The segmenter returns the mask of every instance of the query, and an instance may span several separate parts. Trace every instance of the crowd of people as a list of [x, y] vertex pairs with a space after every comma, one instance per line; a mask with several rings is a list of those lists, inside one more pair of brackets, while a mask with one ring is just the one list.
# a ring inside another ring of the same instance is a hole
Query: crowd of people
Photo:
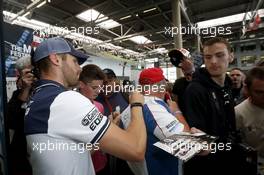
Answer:
[[[229, 64], [233, 61], [234, 57], [231, 46], [225, 38], [215, 37], [203, 43], [203, 59], [205, 67], [196, 69], [190, 58], [185, 57], [180, 64], [184, 77], [177, 79], [173, 85], [168, 83], [160, 68], [150, 68], [141, 70], [137, 84], [142, 87], [141, 92], [136, 91], [132, 92], [115, 91], [115, 86], [121, 84], [114, 71], [108, 68], [102, 69], [96, 65], [90, 64], [80, 67], [89, 57], [79, 51], [75, 50], [69, 42], [62, 38], [51, 38], [44, 41], [37, 47], [32, 57], [22, 57], [17, 62], [18, 77], [17, 84], [17, 89], [8, 103], [7, 117], [10, 134], [10, 153], [11, 174], [18, 175], [91, 175], [95, 174], [100, 175], [156, 175], [160, 174], [169, 175], [192, 175], [196, 174], [213, 175], [231, 174], [250, 175], [264, 175], [264, 130], [264, 66], [261, 62], [245, 74], [240, 68], [233, 68], [227, 75]], [[232, 149], [220, 149], [213, 153], [208, 150], [204, 150], [187, 162], [183, 162], [172, 155], [154, 146], [153, 144], [166, 138], [183, 132], [192, 133], [204, 133], [217, 137], [216, 144], [221, 145], [230, 144]], [[124, 86], [129, 87], [130, 81], [125, 81]]]

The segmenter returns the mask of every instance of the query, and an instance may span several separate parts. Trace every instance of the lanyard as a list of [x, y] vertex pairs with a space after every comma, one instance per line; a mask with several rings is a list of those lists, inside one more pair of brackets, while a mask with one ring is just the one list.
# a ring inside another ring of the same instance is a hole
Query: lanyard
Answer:
[[110, 113], [110, 115], [113, 111], [112, 107], [109, 101], [106, 97], [104, 97], [105, 101]]

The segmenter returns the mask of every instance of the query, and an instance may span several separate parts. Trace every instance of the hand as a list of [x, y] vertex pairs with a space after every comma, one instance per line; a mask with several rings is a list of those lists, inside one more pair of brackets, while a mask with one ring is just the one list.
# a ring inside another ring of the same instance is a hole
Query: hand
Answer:
[[114, 112], [110, 115], [109, 116], [110, 121], [117, 125], [121, 124], [120, 123], [121, 116], [119, 112]]
[[171, 100], [167, 100], [167, 103], [172, 113], [175, 113], [176, 111], [180, 111], [180, 110], [177, 103], [176, 102]]
[[[201, 150], [201, 152], [197, 155], [201, 156], [205, 156], [209, 154], [210, 154], [211, 150], [209, 149], [207, 150]], [[204, 134], [206, 133], [194, 127], [192, 127], [190, 131], [192, 134], [199, 133], [204, 133]]]
[[129, 104], [136, 103], [141, 103], [143, 106], [144, 102], [144, 96], [138, 92], [134, 91], [136, 92], [132, 92], [130, 96], [129, 102], [131, 103]]
[[194, 127], [192, 127], [190, 131], [191, 134], [200, 133], [204, 133], [204, 134], [206, 133]]
[[194, 72], [195, 68], [194, 69], [194, 65], [190, 59], [186, 58], [182, 60], [181, 62], [181, 66], [182, 72], [185, 74], [183, 75]]
[[31, 70], [30, 68], [27, 68], [23, 69], [21, 73], [21, 77], [19, 81], [18, 80], [18, 85], [20, 89], [20, 94], [19, 92], [18, 99], [20, 99], [22, 101], [27, 101], [30, 94], [31, 88], [33, 83], [36, 79], [32, 73], [31, 74]]
[[34, 76], [31, 72], [31, 69], [27, 68], [23, 69], [22, 72], [21, 79], [22, 83], [22, 87], [20, 88], [25, 89], [29, 89], [31, 88], [34, 81], [35, 81], [35, 77]]

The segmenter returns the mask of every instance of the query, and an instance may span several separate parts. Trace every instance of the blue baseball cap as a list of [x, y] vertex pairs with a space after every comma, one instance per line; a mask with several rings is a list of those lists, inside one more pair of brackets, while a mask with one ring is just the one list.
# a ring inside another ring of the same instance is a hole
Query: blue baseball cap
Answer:
[[58, 54], [67, 53], [77, 58], [79, 64], [81, 64], [85, 62], [89, 56], [73, 48], [73, 47], [69, 42], [62, 38], [56, 37], [52, 38], [50, 38], [40, 43], [40, 44], [36, 49], [34, 53], [33, 60], [35, 63], [48, 56], [51, 54]]

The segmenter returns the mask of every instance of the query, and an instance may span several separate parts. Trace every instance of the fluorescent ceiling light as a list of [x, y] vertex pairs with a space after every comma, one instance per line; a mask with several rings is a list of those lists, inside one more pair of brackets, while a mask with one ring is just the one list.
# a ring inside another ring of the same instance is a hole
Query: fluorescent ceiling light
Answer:
[[32, 19], [29, 21], [36, 25], [43, 27], [48, 27], [49, 25], [49, 24], [36, 20]]
[[158, 53], [161, 54], [168, 53], [168, 50], [163, 47], [161, 48], [154, 49], [148, 52], [150, 54], [154, 54]]
[[149, 59], [145, 59], [145, 62], [151, 63], [156, 62], [158, 62], [158, 58], [151, 58]]
[[160, 34], [166, 32], [164, 31], [160, 31], [156, 32], [156, 34]]
[[30, 12], [27, 12], [23, 15], [21, 16], [24, 17], [30, 14]]
[[[229, 24], [238, 22], [242, 22], [242, 21], [244, 17], [245, 13], [239, 13], [241, 14], [237, 14], [223, 17], [219, 18], [217, 18], [209, 20], [198, 22], [197, 25], [198, 28], [206, 28], [215, 26], [219, 26]], [[264, 15], [264, 9], [260, 9], [257, 11], [257, 15], [258, 13], [260, 17], [263, 17]], [[246, 17], [246, 20], [249, 20], [250, 18], [250, 17], [248, 14]]]
[[15, 14], [7, 11], [3, 11], [3, 14], [6, 16], [13, 17], [17, 16]]
[[[100, 28], [108, 29], [116, 27], [122, 25], [117, 22], [113, 20], [108, 18], [108, 17], [93, 9], [88, 9], [90, 10], [87, 10], [77, 15], [76, 17], [86, 22], [88, 22], [96, 20], [95, 22], [98, 23], [97, 26], [102, 27]], [[100, 21], [101, 23], [99, 23]], [[108, 19], [110, 20], [107, 20]], [[107, 21], [104, 21], [105, 20]], [[102, 21], [104, 22], [101, 22]]]
[[140, 35], [138, 36], [137, 36], [129, 38], [129, 40], [130, 40], [138, 44], [147, 44], [152, 42], [152, 41], [145, 37], [141, 35]]
[[202, 38], [211, 38], [216, 37], [212, 35], [208, 35], [210, 36], [205, 36]]
[[249, 38], [255, 38], [256, 35], [255, 34], [251, 34], [250, 36], [249, 34]]
[[158, 48], [156, 49], [153, 50], [156, 51], [159, 53], [167, 53], [169, 51], [165, 48]]
[[131, 17], [131, 15], [126, 16], [122, 17], [121, 16], [120, 20], [123, 20]]
[[206, 28], [216, 26], [228, 24], [237, 22], [241, 22], [243, 19], [245, 13], [240, 13], [242, 14], [238, 14], [224, 17], [208, 20], [200, 22], [197, 23], [197, 27], [200, 28]]
[[106, 16], [101, 18], [100, 18], [95, 21], [97, 23], [101, 22], [102, 21], [107, 20], [109, 18]]
[[88, 9], [90, 10], [87, 10], [75, 16], [78, 18], [86, 22], [95, 21], [93, 20], [99, 19], [105, 17], [103, 14], [101, 14], [97, 11], [93, 9]]
[[39, 8], [46, 4], [46, 0], [43, 1], [43, 2], [36, 6], [38, 7], [35, 8]]
[[156, 8], [149, 8], [151, 9], [144, 10], [143, 13], [145, 13], [156, 10]]
[[106, 29], [110, 29], [121, 25], [121, 24], [111, 19], [108, 20], [103, 22], [102, 22], [98, 24], [97, 25], [102, 28]]

